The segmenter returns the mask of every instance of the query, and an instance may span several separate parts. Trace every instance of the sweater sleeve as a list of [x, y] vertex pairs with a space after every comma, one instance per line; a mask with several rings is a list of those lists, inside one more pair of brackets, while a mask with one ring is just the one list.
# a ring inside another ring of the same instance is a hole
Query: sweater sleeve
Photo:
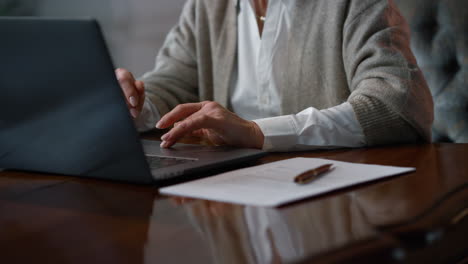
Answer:
[[198, 78], [196, 54], [196, 40], [195, 31], [196, 23], [195, 10], [196, 0], [189, 0], [185, 5], [178, 23], [168, 34], [164, 43], [156, 58], [155, 66], [153, 70], [143, 75], [140, 79], [144, 82], [145, 86], [146, 97], [156, 106], [159, 113], [162, 116], [179, 104], [198, 101]]
[[433, 105], [432, 98], [424, 78], [410, 49], [408, 26], [392, 0], [384, 1], [376, 1], [365, 0], [361, 1], [350, 1], [348, 15], [345, 22], [343, 33], [343, 57], [351, 94], [348, 100], [352, 106], [359, 122], [364, 131], [368, 145], [374, 145], [422, 141], [429, 141], [431, 137], [431, 127], [433, 119]]

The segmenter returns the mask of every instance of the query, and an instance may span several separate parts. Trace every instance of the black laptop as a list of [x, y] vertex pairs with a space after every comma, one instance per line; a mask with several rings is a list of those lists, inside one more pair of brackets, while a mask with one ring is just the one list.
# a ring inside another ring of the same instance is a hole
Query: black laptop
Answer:
[[0, 18], [0, 168], [123, 181], [135, 183], [153, 183], [164, 185], [184, 176], [209, 174], [209, 170], [232, 164], [239, 164], [262, 156], [266, 153], [259, 150], [228, 147], [211, 147], [196, 145], [177, 144], [170, 149], [161, 149], [158, 141], [140, 140], [126, 105], [123, 94], [114, 74], [114, 69], [97, 21], [90, 19], [73, 20], [40, 18]]

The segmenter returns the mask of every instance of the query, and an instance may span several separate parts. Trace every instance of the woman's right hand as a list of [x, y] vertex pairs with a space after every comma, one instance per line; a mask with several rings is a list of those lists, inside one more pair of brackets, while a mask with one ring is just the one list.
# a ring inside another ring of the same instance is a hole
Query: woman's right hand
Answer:
[[141, 112], [145, 99], [144, 82], [135, 80], [134, 75], [125, 69], [119, 68], [115, 70], [116, 76], [123, 92], [125, 96], [126, 100], [130, 113], [133, 118], [137, 118]]

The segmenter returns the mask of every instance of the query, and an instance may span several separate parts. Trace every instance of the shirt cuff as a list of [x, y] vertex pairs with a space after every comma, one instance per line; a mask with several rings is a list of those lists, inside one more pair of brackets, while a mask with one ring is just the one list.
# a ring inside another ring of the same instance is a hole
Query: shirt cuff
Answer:
[[345, 147], [361, 147], [366, 145], [365, 137], [361, 127], [357, 120], [351, 104], [347, 102], [337, 106], [322, 110], [318, 110], [312, 107], [306, 109], [295, 115], [290, 115], [254, 120], [259, 126], [265, 137], [263, 149], [267, 151], [281, 151], [300, 150], [323, 149], [329, 149]]
[[277, 151], [285, 151], [292, 146], [296, 145], [297, 137], [297, 131], [293, 116], [290, 115], [286, 116], [280, 116], [276, 117], [253, 120], [260, 128], [264, 135], [264, 142], [262, 150], [269, 151], [273, 150]]

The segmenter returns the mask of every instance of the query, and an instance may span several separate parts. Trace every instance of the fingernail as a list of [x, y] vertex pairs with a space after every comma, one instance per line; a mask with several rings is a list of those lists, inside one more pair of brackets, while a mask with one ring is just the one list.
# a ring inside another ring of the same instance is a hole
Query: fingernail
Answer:
[[156, 128], [161, 129], [161, 122], [162, 124], [161, 120], [156, 123]]
[[168, 142], [167, 141], [163, 141], [160, 145], [161, 148], [167, 148], [168, 146]]
[[160, 138], [164, 141], [167, 140], [169, 136], [169, 134], [165, 133], [167, 134], [165, 134]]
[[130, 109], [130, 112], [133, 118], [137, 118], [138, 114], [138, 111], [135, 109]]
[[138, 103], [137, 99], [133, 96], [130, 96], [129, 99], [129, 101], [132, 107], [136, 107]]

